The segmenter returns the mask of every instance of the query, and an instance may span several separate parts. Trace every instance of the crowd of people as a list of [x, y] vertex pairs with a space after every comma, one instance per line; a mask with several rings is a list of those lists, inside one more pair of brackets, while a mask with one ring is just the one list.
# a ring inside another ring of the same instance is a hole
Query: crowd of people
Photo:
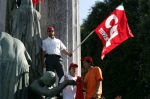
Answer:
[[[56, 38], [55, 37], [55, 31], [54, 27], [51, 27], [51, 26], [47, 28], [47, 31], [48, 37], [42, 41], [42, 62], [43, 72], [50, 71], [56, 72], [58, 76], [59, 80], [59, 84], [63, 83], [63, 82], [68, 80], [72, 80], [76, 81], [76, 85], [69, 85], [65, 87], [62, 91], [62, 93], [63, 99], [101, 99], [102, 93], [102, 82], [103, 78], [102, 76], [102, 72], [99, 66], [94, 66], [92, 57], [88, 56], [81, 59], [81, 61], [86, 70], [88, 71], [85, 76], [84, 79], [83, 83], [81, 83], [81, 79], [79, 80], [77, 76], [78, 68], [78, 64], [72, 62], [69, 66], [69, 74], [65, 75], [64, 74], [63, 66], [62, 62], [61, 53], [62, 53], [69, 56], [70, 57], [72, 57], [72, 53], [67, 51], [66, 47], [62, 42], [62, 41]], [[85, 94], [86, 95], [81, 94], [84, 90]]]

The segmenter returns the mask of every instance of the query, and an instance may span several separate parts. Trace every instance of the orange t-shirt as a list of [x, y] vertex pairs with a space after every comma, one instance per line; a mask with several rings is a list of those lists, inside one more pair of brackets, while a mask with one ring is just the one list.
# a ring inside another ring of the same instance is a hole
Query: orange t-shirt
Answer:
[[100, 86], [98, 94], [100, 97], [102, 94], [102, 79], [103, 81], [102, 73], [100, 68], [96, 66], [97, 67], [94, 67], [90, 70], [89, 70], [85, 76], [84, 80], [84, 84], [86, 92], [85, 99], [91, 99], [89, 98], [94, 97], [95, 92], [96, 92], [97, 85], [97, 81], [100, 80]]

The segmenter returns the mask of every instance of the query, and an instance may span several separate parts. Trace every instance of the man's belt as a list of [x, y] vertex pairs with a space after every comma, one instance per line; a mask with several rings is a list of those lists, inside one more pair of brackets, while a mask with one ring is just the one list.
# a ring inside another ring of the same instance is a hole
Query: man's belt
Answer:
[[48, 56], [60, 57], [59, 58], [62, 56], [55, 54], [48, 54], [44, 55], [47, 57]]

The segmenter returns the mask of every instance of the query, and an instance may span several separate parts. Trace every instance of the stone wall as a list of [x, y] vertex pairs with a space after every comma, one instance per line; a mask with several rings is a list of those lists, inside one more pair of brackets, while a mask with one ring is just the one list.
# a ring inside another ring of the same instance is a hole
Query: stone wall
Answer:
[[7, 0], [0, 0], [0, 32], [5, 31], [5, 21], [6, 17], [5, 19], [6, 15], [6, 4]]

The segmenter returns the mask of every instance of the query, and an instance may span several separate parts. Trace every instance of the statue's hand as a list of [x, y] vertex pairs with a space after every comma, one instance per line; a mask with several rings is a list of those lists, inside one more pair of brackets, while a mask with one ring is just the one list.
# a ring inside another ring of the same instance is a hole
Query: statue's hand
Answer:
[[66, 84], [69, 85], [76, 85], [76, 81], [72, 80], [66, 80]]
[[65, 80], [64, 82], [59, 84], [59, 86], [60, 90], [64, 89], [67, 85], [76, 85], [76, 81], [72, 80]]

